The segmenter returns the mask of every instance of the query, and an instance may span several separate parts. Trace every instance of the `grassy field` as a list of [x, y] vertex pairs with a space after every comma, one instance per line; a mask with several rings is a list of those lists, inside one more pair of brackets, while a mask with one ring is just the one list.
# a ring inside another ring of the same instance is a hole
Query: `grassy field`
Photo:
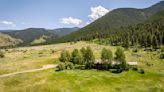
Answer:
[[[145, 70], [145, 74], [141, 74], [135, 71], [131, 71], [123, 72], [119, 74], [114, 74], [107, 71], [87, 70], [67, 70], [59, 72], [56, 72], [55, 69], [51, 69], [30, 73], [19, 74], [14, 76], [6, 77], [0, 79], [0, 92], [164, 92], [164, 60], [159, 59], [160, 52], [146, 52], [141, 49], [138, 53], [133, 53], [131, 49], [125, 51], [127, 61], [136, 61], [139, 63], [138, 67]], [[75, 48], [79, 48], [89, 46], [93, 49], [96, 59], [100, 58], [100, 54], [101, 50], [105, 47], [111, 49], [114, 54], [116, 47], [99, 45], [93, 43], [79, 42], [75, 44], [65, 43], [53, 45], [38, 46], [28, 47], [22, 47], [13, 49], [9, 49], [5, 51], [5, 58], [0, 59], [0, 75], [24, 70], [40, 68], [41, 67], [48, 64], [59, 63], [58, 59], [60, 52], [64, 49], [71, 51]]]

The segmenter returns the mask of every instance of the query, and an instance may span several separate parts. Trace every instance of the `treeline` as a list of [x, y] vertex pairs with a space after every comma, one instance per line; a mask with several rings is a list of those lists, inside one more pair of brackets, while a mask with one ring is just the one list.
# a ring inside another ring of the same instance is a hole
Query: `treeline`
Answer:
[[[123, 48], [119, 47], [117, 49], [115, 53], [115, 57], [113, 57], [113, 54], [111, 50], [104, 48], [102, 50], [101, 55], [101, 59], [99, 60], [95, 60], [95, 57], [93, 52], [91, 48], [89, 47], [85, 48], [81, 48], [80, 50], [76, 49], [73, 50], [71, 54], [70, 52], [66, 50], [62, 51], [59, 59], [61, 63], [59, 64], [57, 68], [58, 68], [57, 71], [63, 70], [66, 69], [72, 69], [76, 68], [81, 69], [93, 69], [104, 70], [117, 69], [113, 72], [122, 72], [124, 70], [128, 70], [129, 67], [128, 66], [125, 59], [125, 56]], [[116, 64], [113, 64], [114, 63]]]

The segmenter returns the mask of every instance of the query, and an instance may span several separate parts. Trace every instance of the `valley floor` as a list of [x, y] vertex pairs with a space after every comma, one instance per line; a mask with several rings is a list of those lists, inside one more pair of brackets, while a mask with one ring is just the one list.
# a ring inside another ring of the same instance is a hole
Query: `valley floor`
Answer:
[[[132, 49], [128, 49], [130, 50], [125, 51], [127, 61], [137, 61], [139, 65], [137, 66], [145, 70], [145, 74], [141, 74], [136, 71], [131, 71], [123, 72], [119, 74], [113, 74], [108, 71], [86, 70], [65, 70], [60, 72], [56, 72], [55, 69], [51, 69], [33, 72], [14, 75], [0, 78], [0, 92], [164, 92], [164, 60], [159, 59], [160, 52], [145, 52], [141, 48], [139, 52], [135, 53], [132, 52]], [[83, 42], [79, 42], [74, 44], [66, 43], [51, 45], [40, 46], [26, 47], [22, 47], [11, 49], [5, 50], [5, 58], [0, 59], [0, 75], [16, 72], [24, 71], [34, 69], [42, 68], [42, 66], [49, 64], [56, 64], [59, 62], [58, 59], [60, 52], [64, 49], [71, 51], [75, 48], [79, 48], [89, 46], [93, 49], [96, 59], [99, 59], [101, 50], [105, 47], [111, 49], [114, 54], [116, 47], [110, 46], [98, 45], [93, 43]]]

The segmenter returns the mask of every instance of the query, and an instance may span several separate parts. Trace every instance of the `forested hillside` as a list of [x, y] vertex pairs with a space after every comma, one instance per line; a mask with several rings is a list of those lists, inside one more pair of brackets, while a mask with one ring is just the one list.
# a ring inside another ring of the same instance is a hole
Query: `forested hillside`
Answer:
[[119, 45], [123, 46], [127, 48], [130, 46], [138, 46], [147, 48], [150, 47], [154, 49], [160, 48], [161, 45], [164, 45], [164, 10], [157, 13], [153, 16], [144, 22], [139, 24], [126, 27], [121, 27], [117, 29], [114, 29], [108, 33], [105, 32], [100, 34], [94, 34], [90, 36], [87, 36], [83, 38], [77, 40], [92, 40], [96, 38], [100, 39], [104, 38], [108, 38], [109, 43], [112, 45]]
[[110, 34], [109, 39], [110, 37], [110, 43], [113, 45], [120, 45], [124, 46], [128, 48], [130, 46], [139, 46], [147, 48], [148, 47], [153, 47], [151, 48], [155, 49], [159, 48], [162, 45], [164, 45], [164, 10], [160, 12], [159, 12], [146, 21], [142, 23], [138, 24], [134, 26], [122, 27], [116, 31], [114, 33]]
[[142, 9], [124, 8], [117, 9], [110, 12], [104, 16], [97, 20], [85, 27], [76, 32], [74, 32], [69, 35], [67, 35], [54, 41], [53, 43], [56, 42], [56, 43], [59, 42], [76, 41], [81, 40], [89, 40], [97, 38], [106, 38], [110, 36], [110, 34], [111, 34], [117, 30], [121, 27], [126, 27], [130, 25], [133, 26], [139, 23], [141, 23], [145, 21], [155, 14], [156, 13], [162, 10], [164, 10], [164, 1], [162, 1], [148, 8]]

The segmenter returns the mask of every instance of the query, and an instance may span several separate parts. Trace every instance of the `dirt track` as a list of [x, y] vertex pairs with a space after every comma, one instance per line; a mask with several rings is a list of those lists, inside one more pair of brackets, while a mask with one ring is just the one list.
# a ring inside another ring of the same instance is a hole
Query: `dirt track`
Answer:
[[27, 73], [39, 71], [48, 69], [55, 68], [57, 65], [48, 64], [50, 65], [46, 65], [41, 68], [37, 69], [27, 70], [21, 72], [17, 72], [6, 74], [0, 75], [0, 78], [5, 77], [11, 76], [24, 73]]

